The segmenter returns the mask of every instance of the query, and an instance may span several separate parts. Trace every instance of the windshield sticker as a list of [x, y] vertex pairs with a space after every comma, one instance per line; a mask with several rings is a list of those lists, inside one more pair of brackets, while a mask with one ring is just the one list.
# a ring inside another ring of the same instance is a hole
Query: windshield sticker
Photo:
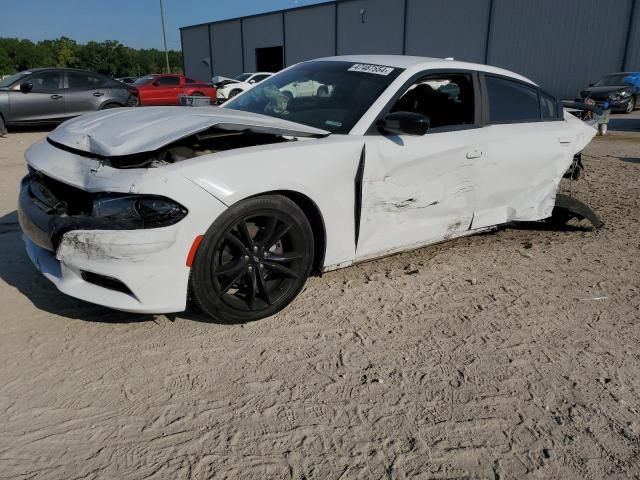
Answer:
[[338, 128], [342, 126], [342, 122], [339, 122], [330, 120], [326, 120], [325, 123], [327, 125], [331, 126], [338, 127]]
[[376, 65], [366, 64], [354, 64], [347, 70], [350, 71], [368, 73], [386, 76], [393, 72], [394, 68]]

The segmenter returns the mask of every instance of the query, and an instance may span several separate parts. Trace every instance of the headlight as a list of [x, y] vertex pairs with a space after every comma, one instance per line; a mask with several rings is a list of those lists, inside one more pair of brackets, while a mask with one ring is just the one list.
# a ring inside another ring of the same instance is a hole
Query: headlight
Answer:
[[618, 92], [613, 94], [612, 97], [612, 99], [617, 100], [624, 98], [629, 95], [629, 92], [625, 91], [621, 91], [623, 92]]
[[187, 209], [175, 202], [165, 197], [148, 195], [133, 195], [111, 194], [97, 197], [93, 203], [92, 216], [98, 218], [112, 220], [117, 222], [130, 224], [134, 228], [154, 228], [172, 225], [183, 219], [187, 213]]

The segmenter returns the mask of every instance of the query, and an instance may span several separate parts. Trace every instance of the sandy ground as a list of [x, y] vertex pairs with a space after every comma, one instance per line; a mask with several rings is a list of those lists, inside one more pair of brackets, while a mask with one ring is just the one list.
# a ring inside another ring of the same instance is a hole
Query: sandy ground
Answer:
[[[22, 151], [45, 132], [16, 132], [0, 140], [0, 479], [189, 479], [227, 479], [578, 478], [640, 478], [640, 133], [627, 131], [596, 139], [586, 150], [587, 179], [581, 182], [581, 192], [607, 224], [600, 232], [579, 224], [561, 231], [517, 227], [406, 253], [311, 279], [297, 301], [273, 318], [242, 326], [208, 323], [195, 311], [168, 317], [144, 317], [110, 311], [63, 296], [35, 271], [24, 254], [15, 214], [18, 179], [23, 175]], [[632, 131], [633, 120], [624, 116], [618, 127]]]

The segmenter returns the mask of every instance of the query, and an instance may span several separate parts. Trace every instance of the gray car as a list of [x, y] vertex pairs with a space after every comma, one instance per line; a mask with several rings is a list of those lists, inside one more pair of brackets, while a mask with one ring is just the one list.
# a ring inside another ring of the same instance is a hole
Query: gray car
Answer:
[[45, 123], [57, 123], [82, 114], [102, 109], [135, 105], [138, 101], [127, 85], [99, 74], [85, 70], [54, 68], [41, 68], [21, 72], [0, 81], [0, 134], [5, 133], [7, 126], [25, 125]]

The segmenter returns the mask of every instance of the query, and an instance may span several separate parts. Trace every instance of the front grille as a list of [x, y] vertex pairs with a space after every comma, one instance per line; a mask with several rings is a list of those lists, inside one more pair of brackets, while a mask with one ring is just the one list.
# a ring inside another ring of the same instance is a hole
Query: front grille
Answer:
[[93, 203], [92, 194], [54, 179], [30, 167], [28, 179], [29, 183], [29, 190], [32, 196], [46, 209], [51, 213], [71, 215], [79, 215], [91, 213]]

